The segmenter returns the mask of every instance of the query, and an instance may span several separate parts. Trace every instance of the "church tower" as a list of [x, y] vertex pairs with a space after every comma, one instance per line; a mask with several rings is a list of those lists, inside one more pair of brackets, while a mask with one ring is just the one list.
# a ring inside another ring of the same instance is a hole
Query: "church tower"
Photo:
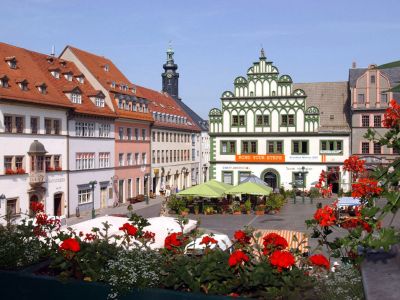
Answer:
[[178, 92], [178, 83], [179, 75], [176, 71], [178, 67], [174, 62], [174, 58], [173, 57], [174, 53], [172, 48], [171, 45], [170, 45], [166, 52], [167, 54], [167, 62], [163, 65], [164, 73], [160, 74], [162, 75], [162, 90], [163, 92], [167, 92], [170, 96], [177, 100], [180, 100]]

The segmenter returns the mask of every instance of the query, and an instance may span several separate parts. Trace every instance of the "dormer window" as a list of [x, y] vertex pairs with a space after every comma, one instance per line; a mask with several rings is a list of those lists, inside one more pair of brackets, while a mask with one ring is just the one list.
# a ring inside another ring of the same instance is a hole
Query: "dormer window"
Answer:
[[134, 87], [133, 86], [131, 90], [133, 94], [136, 94], [136, 88]]
[[0, 86], [4, 88], [8, 88], [9, 86], [9, 82], [8, 84], [9, 80], [8, 78], [5, 74], [4, 76], [0, 77]]
[[11, 69], [16, 69], [17, 67], [17, 61], [15, 57], [13, 56], [11, 57], [6, 57], [5, 60], [8, 64]]
[[65, 75], [64, 76], [66, 80], [71, 81], [72, 81], [73, 78], [72, 73], [68, 72], [63, 74]]
[[108, 72], [109, 70], [109, 66], [110, 65], [106, 64], [103, 66], [105, 72]]
[[76, 92], [72, 92], [71, 95], [71, 101], [76, 104], [81, 104], [82, 102], [82, 98], [81, 94]]
[[116, 88], [116, 84], [115, 81], [112, 81], [111, 83], [111, 87], [114, 88]]
[[21, 79], [16, 81], [22, 91], [27, 91], [28, 89], [28, 81], [25, 79]]
[[39, 83], [37, 84], [36, 85], [36, 86], [38, 89], [40, 93], [45, 94], [47, 93], [47, 85], [44, 83]]
[[118, 107], [119, 109], [123, 109], [123, 103], [122, 99], [119, 99], [118, 102]]
[[105, 99], [100, 97], [96, 97], [95, 100], [95, 105], [98, 107], [105, 107]]
[[51, 70], [51, 74], [54, 78], [59, 79], [60, 78], [60, 74], [57, 70], [53, 70], [52, 72]]
[[76, 79], [79, 83], [83, 84], [84, 82], [84, 76], [82, 75], [80, 76], [76, 76]]

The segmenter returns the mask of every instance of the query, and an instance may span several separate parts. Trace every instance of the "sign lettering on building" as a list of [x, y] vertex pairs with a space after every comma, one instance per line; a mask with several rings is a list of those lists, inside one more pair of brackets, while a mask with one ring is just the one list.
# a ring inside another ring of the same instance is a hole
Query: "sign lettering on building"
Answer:
[[267, 154], [263, 155], [251, 154], [246, 154], [244, 155], [236, 155], [235, 157], [235, 161], [237, 162], [256, 163], [260, 162], [267, 163], [280, 163], [285, 162], [285, 155], [283, 154]]

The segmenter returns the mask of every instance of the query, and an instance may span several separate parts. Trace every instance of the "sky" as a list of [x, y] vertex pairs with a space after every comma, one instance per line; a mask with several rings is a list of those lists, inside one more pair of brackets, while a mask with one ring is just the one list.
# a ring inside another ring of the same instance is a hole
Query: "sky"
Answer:
[[125, 1], [119, 0], [0, 0], [0, 41], [43, 53], [50, 53], [53, 44], [58, 55], [67, 44], [110, 58], [132, 82], [160, 91], [162, 66], [166, 59], [166, 50], [171, 40], [180, 75], [179, 84], [179, 94], [183, 101], [206, 120], [211, 107], [221, 107], [220, 96], [224, 91], [233, 89], [233, 81], [238, 76], [245, 76], [248, 68], [258, 59], [261, 46], [265, 49], [266, 59], [273, 61], [281, 73], [290, 75], [294, 82], [346, 81], [348, 77], [348, 70], [354, 60], [358, 67], [367, 67], [370, 63], [381, 64], [400, 59], [400, 20], [398, 16], [400, 1], [396, 0], [349, 0], [345, 1], [301, 0], [272, 1], [268, 0], [168, 0]]

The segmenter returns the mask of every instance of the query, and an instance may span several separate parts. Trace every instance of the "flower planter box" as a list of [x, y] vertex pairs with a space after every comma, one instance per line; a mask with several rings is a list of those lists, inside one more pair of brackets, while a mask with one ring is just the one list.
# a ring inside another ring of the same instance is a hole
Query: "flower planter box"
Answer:
[[[30, 300], [34, 299], [49, 300], [55, 299], [60, 300], [69, 300], [73, 299], [77, 300], [84, 299], [106, 299], [111, 290], [107, 285], [95, 282], [89, 282], [74, 280], [61, 281], [55, 277], [38, 275], [33, 274], [36, 268], [30, 268], [20, 271], [0, 271], [0, 287], [2, 290], [1, 299], [14, 300]], [[134, 289], [130, 292], [119, 297], [120, 300], [145, 300], [149, 299], [162, 300], [182, 300], [186, 299], [203, 300], [227, 300], [233, 298], [222, 296], [208, 296], [203, 294], [191, 293], [162, 289], [144, 288], [146, 289]]]
[[255, 214], [258, 215], [264, 215], [264, 211], [255, 211]]

